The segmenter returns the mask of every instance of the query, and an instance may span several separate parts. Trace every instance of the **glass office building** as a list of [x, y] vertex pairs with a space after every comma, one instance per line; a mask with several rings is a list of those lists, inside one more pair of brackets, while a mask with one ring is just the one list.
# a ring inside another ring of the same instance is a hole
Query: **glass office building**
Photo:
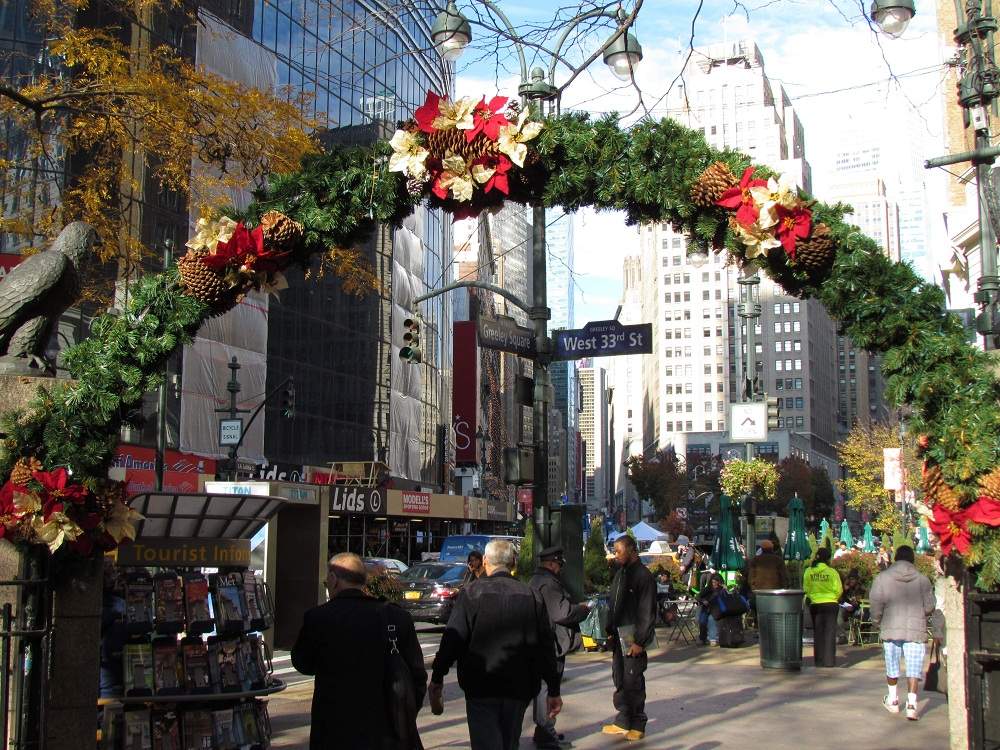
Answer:
[[[385, 226], [362, 248], [382, 283], [379, 290], [361, 297], [347, 295], [333, 276], [301, 282], [293, 277], [279, 301], [270, 305], [267, 354], [269, 390], [292, 374], [296, 383], [296, 419], [282, 420], [279, 402], [268, 408], [265, 452], [270, 462], [321, 465], [334, 461], [383, 459], [394, 469], [401, 465], [394, 451], [417, 451], [401, 478], [432, 486], [445, 485], [444, 448], [449, 423], [450, 315], [441, 296], [421, 305], [423, 363], [420, 367], [420, 424], [407, 433], [405, 441], [394, 440], [389, 426], [393, 368], [400, 367], [392, 342], [393, 315], [409, 315], [393, 292], [393, 251], [398, 233]], [[328, 142], [362, 144], [390, 136], [397, 120], [407, 119], [423, 102], [427, 91], [450, 92], [454, 88], [451, 74], [433, 49], [429, 35], [435, 12], [429, 2], [419, 1], [391, 7], [379, 2], [273, 2], [257, 0], [249, 25], [253, 39], [277, 57], [277, 84], [312, 94], [312, 109]], [[451, 254], [451, 220], [440, 212], [420, 208], [410, 227], [422, 243], [422, 263], [412, 264], [417, 284], [429, 289], [441, 285]]]

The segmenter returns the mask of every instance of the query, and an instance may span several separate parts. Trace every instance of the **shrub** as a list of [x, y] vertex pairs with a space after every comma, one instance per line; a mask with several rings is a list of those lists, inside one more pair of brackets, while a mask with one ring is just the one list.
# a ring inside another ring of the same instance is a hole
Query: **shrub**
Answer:
[[839, 572], [842, 581], [846, 581], [847, 575], [853, 570], [857, 571], [863, 588], [866, 592], [870, 591], [872, 583], [878, 572], [876, 557], [874, 554], [852, 551], [831, 561], [831, 566]]
[[534, 549], [536, 536], [535, 531], [535, 524], [532, 518], [525, 519], [525, 529], [518, 556], [516, 567], [514, 574], [519, 579], [526, 582], [534, 575], [535, 569], [535, 554]]
[[666, 573], [671, 583], [675, 584], [680, 582], [680, 567], [678, 562], [672, 556], [666, 555], [657, 557], [648, 568], [657, 577], [661, 572]]
[[603, 531], [600, 520], [593, 520], [590, 532], [584, 551], [584, 582], [585, 590], [590, 593], [604, 589], [610, 584], [610, 567], [606, 557], [605, 545]]
[[399, 601], [402, 597], [402, 587], [397, 577], [389, 573], [385, 567], [376, 565], [373, 569], [369, 569], [369, 575], [363, 591], [376, 598], [383, 598], [389, 601]]
[[929, 579], [932, 585], [934, 584], [939, 575], [935, 557], [931, 555], [921, 554], [915, 554], [915, 565], [919, 571]]

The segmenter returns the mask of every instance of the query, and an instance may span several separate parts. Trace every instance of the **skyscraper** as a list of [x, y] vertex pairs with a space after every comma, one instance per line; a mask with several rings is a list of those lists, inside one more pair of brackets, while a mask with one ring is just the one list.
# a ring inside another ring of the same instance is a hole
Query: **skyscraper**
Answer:
[[[741, 373], [746, 350], [744, 321], [736, 316], [738, 270], [725, 265], [725, 257], [711, 253], [707, 264], [696, 266], [687, 261], [686, 239], [664, 224], [644, 227], [641, 239], [642, 256], [643, 316], [654, 324], [654, 354], [644, 362], [644, 434], [648, 451], [672, 445], [680, 455], [705, 452], [742, 455], [745, 447], [728, 439], [728, 404], [742, 399]], [[736, 149], [788, 176], [807, 191], [811, 189], [811, 167], [806, 160], [803, 128], [783, 87], [766, 75], [762, 53], [751, 39], [699, 48], [684, 84], [668, 97], [668, 107], [675, 120], [702, 132], [710, 145]], [[770, 433], [768, 441], [756, 445], [757, 454], [780, 457], [795, 453], [832, 468], [836, 466], [835, 439], [836, 382], [834, 325], [819, 302], [794, 299], [769, 280], [762, 277], [759, 294], [763, 312], [756, 325], [756, 366], [764, 391], [780, 399], [782, 415], [779, 429]]]

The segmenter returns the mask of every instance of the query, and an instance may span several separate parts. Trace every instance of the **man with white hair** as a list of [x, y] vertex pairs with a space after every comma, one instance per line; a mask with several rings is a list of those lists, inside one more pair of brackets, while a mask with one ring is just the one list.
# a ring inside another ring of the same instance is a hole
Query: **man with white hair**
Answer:
[[472, 586], [465, 586], [457, 598], [433, 664], [428, 692], [434, 714], [443, 713], [442, 692], [443, 678], [457, 661], [459, 685], [465, 693], [471, 750], [517, 750], [524, 714], [529, 703], [539, 691], [542, 679], [547, 684], [547, 711], [552, 718], [561, 710], [560, 675], [557, 669], [555, 639], [544, 601], [539, 593], [511, 576], [517, 555], [514, 546], [507, 540], [494, 540], [487, 544], [484, 556], [485, 575]]

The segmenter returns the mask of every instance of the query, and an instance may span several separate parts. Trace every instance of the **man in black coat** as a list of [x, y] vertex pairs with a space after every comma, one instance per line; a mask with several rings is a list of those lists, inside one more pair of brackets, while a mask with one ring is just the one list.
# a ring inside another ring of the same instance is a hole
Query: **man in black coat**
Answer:
[[[556, 646], [557, 669], [561, 679], [564, 669], [566, 655], [582, 646], [579, 625], [588, 615], [590, 608], [588, 604], [573, 604], [569, 594], [559, 575], [565, 563], [564, 550], [559, 546], [549, 546], [540, 552], [540, 566], [529, 582], [529, 586], [539, 592], [543, 600], [555, 634]], [[534, 742], [537, 747], [546, 750], [559, 750], [561, 737], [555, 730], [555, 719], [549, 717], [544, 697], [539, 693], [534, 700]]]
[[[612, 735], [624, 735], [628, 741], [643, 739], [647, 720], [645, 712], [645, 684], [644, 675], [647, 665], [646, 648], [653, 642], [656, 616], [656, 584], [652, 573], [640, 562], [635, 540], [627, 535], [618, 538], [614, 544], [615, 557], [619, 567], [611, 585], [607, 631], [613, 647], [612, 675], [615, 688], [613, 703], [618, 712], [614, 723], [603, 726], [602, 733]], [[623, 635], [629, 642], [623, 644]]]
[[418, 709], [422, 705], [427, 675], [411, 616], [400, 608], [371, 597], [362, 591], [367, 579], [365, 567], [359, 556], [345, 552], [330, 559], [326, 584], [330, 601], [305, 612], [303, 625], [291, 653], [292, 664], [302, 674], [315, 675], [310, 740], [310, 750], [410, 750], [420, 746], [416, 735], [409, 741], [402, 741], [393, 734], [385, 701], [384, 677], [388, 640], [384, 615], [396, 627], [398, 648], [411, 673]]
[[510, 576], [516, 559], [515, 549], [508, 540], [495, 540], [486, 545], [484, 557], [486, 575], [473, 585], [463, 588], [456, 601], [432, 668], [432, 677], [428, 689], [432, 709], [436, 714], [443, 712], [442, 687], [444, 677], [454, 663], [458, 663], [458, 682], [465, 694], [471, 750], [517, 750], [526, 706], [538, 692], [543, 678], [548, 688], [547, 713], [552, 718], [561, 710], [560, 676], [556, 668], [556, 640], [540, 593]]

